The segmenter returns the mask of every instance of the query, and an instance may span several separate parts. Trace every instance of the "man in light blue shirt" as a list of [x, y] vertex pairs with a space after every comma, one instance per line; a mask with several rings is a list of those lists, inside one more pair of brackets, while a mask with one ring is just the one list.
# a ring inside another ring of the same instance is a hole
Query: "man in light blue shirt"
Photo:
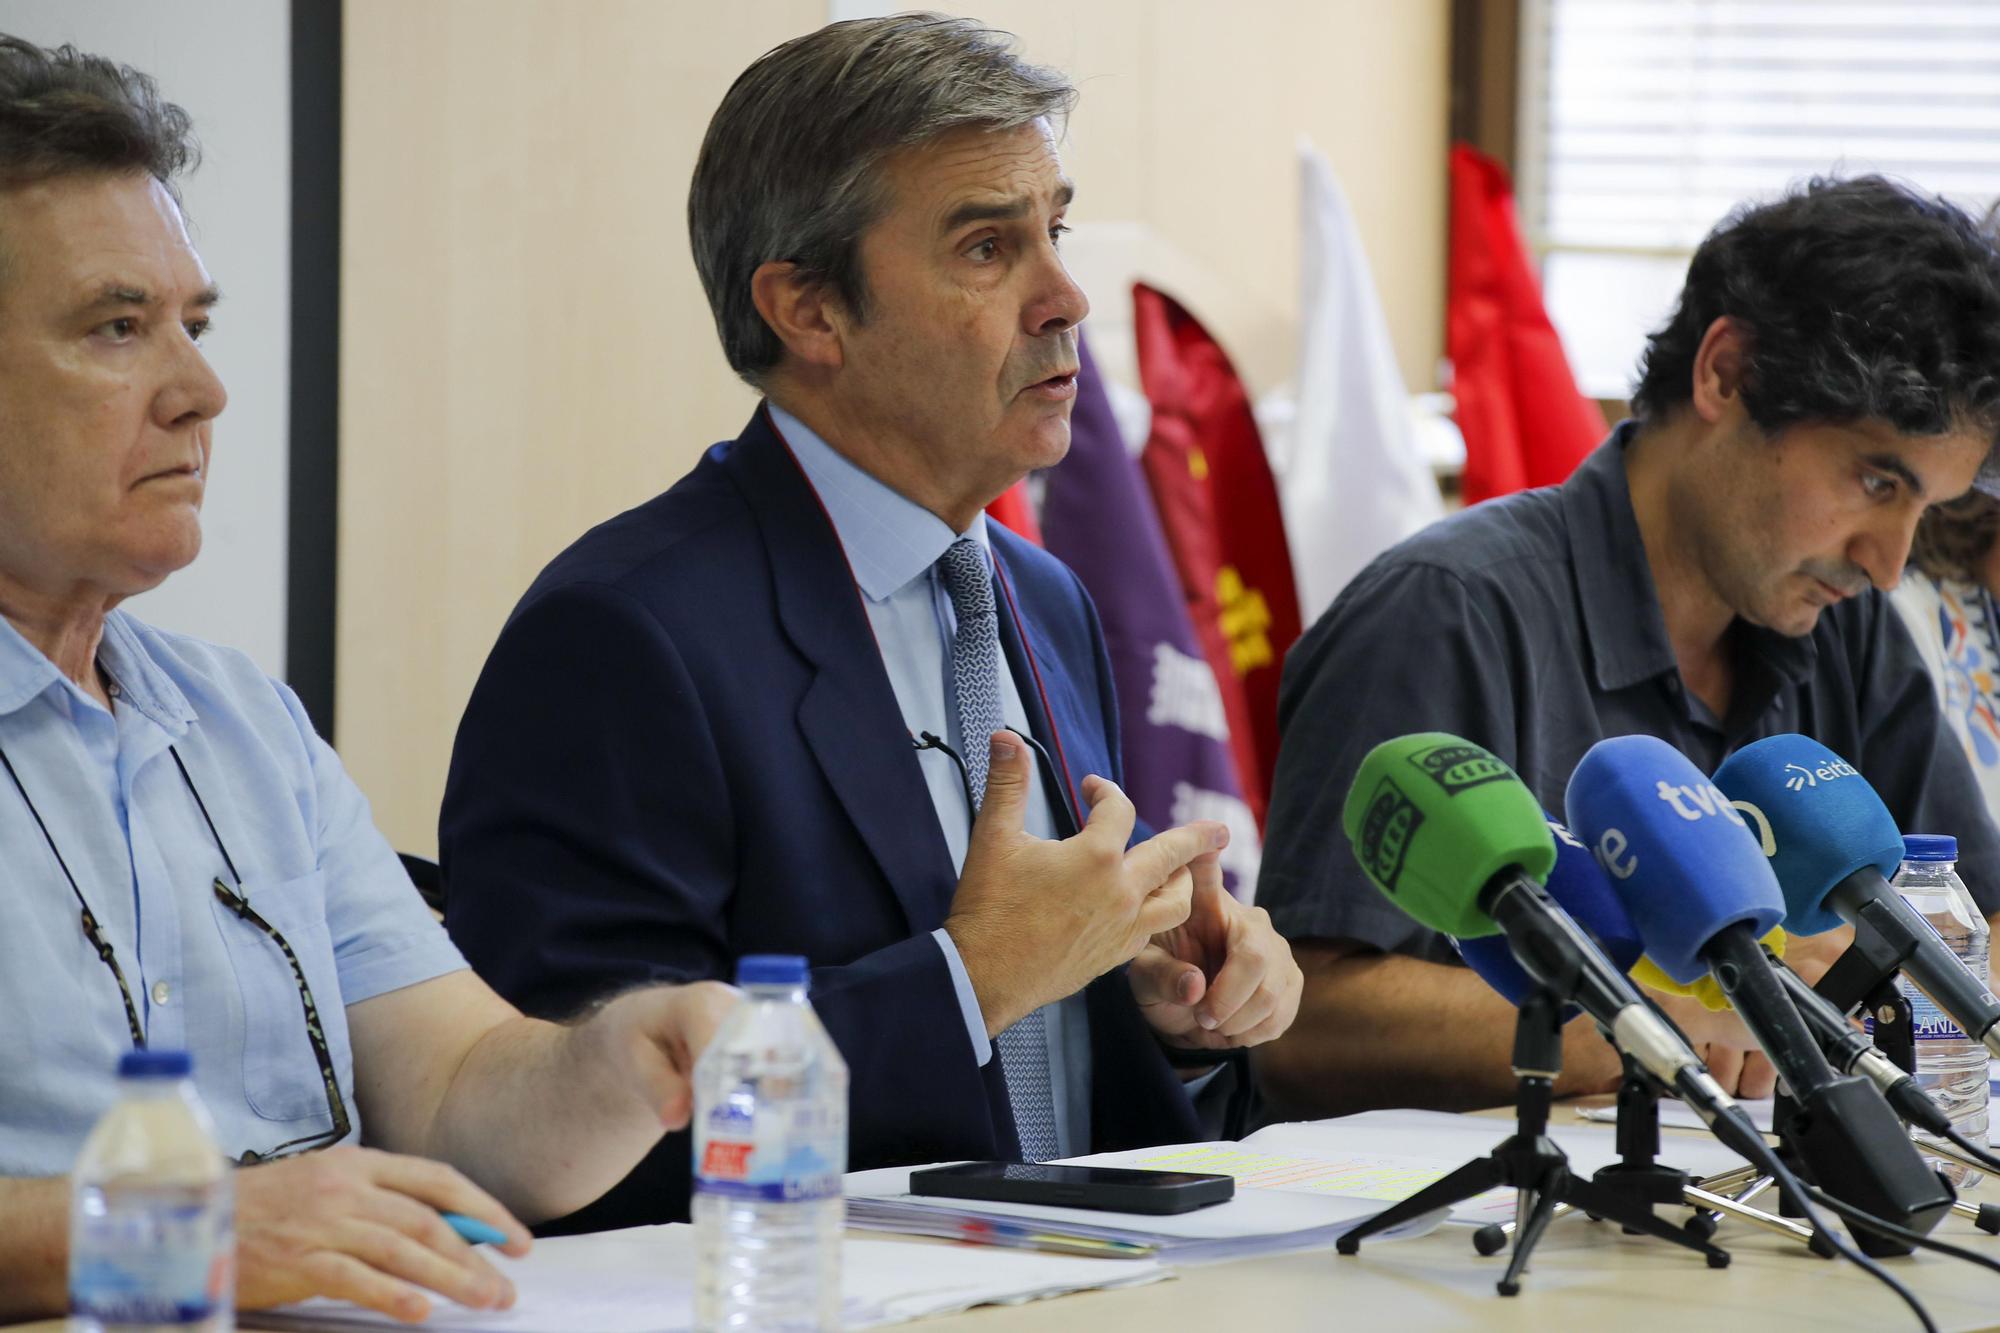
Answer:
[[476, 1308], [510, 1304], [512, 1285], [444, 1222], [441, 1209], [468, 1214], [500, 1230], [512, 1255], [530, 1243], [521, 1222], [566, 1212], [602, 1193], [688, 1112], [690, 1063], [732, 996], [720, 985], [627, 993], [571, 1027], [525, 1018], [466, 969], [370, 820], [367, 804], [287, 690], [234, 651], [146, 627], [116, 607], [195, 558], [214, 420], [227, 398], [199, 348], [218, 294], [188, 239], [170, 181], [191, 156], [186, 117], [138, 73], [86, 55], [0, 38], [0, 646], [0, 1177], [0, 1323], [64, 1309], [70, 1167], [93, 1124], [115, 1101], [119, 1056], [136, 1048], [186, 1048], [225, 1153], [247, 1165], [234, 1179], [240, 1307], [257, 1308], [324, 1293], [412, 1321], [426, 1314], [429, 1290]]

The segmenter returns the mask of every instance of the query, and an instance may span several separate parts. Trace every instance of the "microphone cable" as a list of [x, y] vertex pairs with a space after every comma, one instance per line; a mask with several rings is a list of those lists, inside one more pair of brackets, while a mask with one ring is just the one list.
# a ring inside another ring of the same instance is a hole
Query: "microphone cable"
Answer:
[[[2000, 1154], [1996, 1154], [1986, 1147], [1977, 1144], [1968, 1138], [1954, 1125], [1943, 1136], [1962, 1153], [1981, 1163], [1996, 1173], [2000, 1173]], [[1923, 1141], [1918, 1140], [1920, 1149]]]
[[[1938, 1333], [1936, 1323], [1914, 1293], [1886, 1269], [1839, 1236], [1816, 1210], [1804, 1184], [1771, 1146], [1741, 1105], [1726, 1100], [1720, 1105], [1709, 1104], [1713, 1117], [1705, 1116], [1710, 1132], [1777, 1185], [1783, 1198], [1791, 1199], [1812, 1231], [1810, 1249], [1824, 1257], [1838, 1256], [1849, 1260], [1894, 1292], [1916, 1315], [1926, 1333]], [[1677, 1089], [1685, 1100], [1700, 1092], [1703, 1081], [1691, 1078], [1677, 1083]], [[1702, 1079], [1713, 1085], [1704, 1070]], [[1845, 1215], [1845, 1204], [1835, 1210]]]
[[[1966, 1160], [1959, 1165], [1980, 1164], [2000, 1175], [2000, 1154], [1995, 1154], [1965, 1136], [1952, 1124], [1943, 1136]], [[2000, 1235], [2000, 1203], [1989, 1202], [1978, 1205], [1975, 1226], [1989, 1234]], [[1914, 1139], [1921, 1151], [1932, 1150], [1926, 1138], [1919, 1137]]]
[[[1828, 1249], [1856, 1265], [1894, 1292], [1917, 1317], [1926, 1333], [1938, 1333], [1937, 1326], [1926, 1308], [1910, 1289], [1878, 1263], [1837, 1235], [1813, 1207], [1813, 1200], [1823, 1202], [1843, 1217], [1851, 1218], [1851, 1206], [1827, 1196], [1815, 1186], [1807, 1187], [1778, 1156], [1767, 1148], [1764, 1161], [1756, 1164], [1790, 1197], [1814, 1232], [1814, 1244], [1823, 1241]], [[1853, 1212], [1869, 1220], [1855, 1224], [1902, 1231], [1892, 1224], [1853, 1208]], [[1979, 1262], [1989, 1262], [1964, 1250], [1965, 1255]]]
[[1819, 1186], [1807, 1186], [1815, 1201], [1837, 1213], [1852, 1224], [1896, 1240], [2000, 1272], [2000, 1260], [1917, 1232], [1888, 1221], [1826, 1193]]

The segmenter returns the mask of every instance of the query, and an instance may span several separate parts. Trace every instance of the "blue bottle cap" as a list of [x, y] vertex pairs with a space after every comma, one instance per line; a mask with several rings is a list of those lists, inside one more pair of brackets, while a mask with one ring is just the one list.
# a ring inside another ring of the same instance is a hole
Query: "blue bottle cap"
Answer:
[[127, 1052], [121, 1056], [118, 1072], [120, 1078], [186, 1078], [191, 1074], [192, 1062], [190, 1053], [184, 1050], [160, 1049], [146, 1049]]
[[808, 981], [808, 963], [804, 957], [795, 955], [759, 954], [742, 956], [737, 962], [736, 983], [741, 986], [805, 986]]
[[1904, 836], [1905, 860], [1940, 862], [1955, 862], [1958, 857], [1956, 836], [1946, 835], [1913, 834]]

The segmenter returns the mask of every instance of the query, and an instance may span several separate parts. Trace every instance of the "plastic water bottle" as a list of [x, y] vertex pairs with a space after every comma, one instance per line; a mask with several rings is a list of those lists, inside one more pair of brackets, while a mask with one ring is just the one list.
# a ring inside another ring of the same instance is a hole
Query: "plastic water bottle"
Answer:
[[185, 1051], [139, 1050], [124, 1054], [118, 1067], [122, 1099], [103, 1116], [87, 1139], [72, 1175], [69, 1284], [72, 1333], [223, 1333], [234, 1328], [234, 1217], [232, 1176], [215, 1143], [213, 1124], [190, 1084], [191, 1058]]
[[[1970, 1039], [1938, 1006], [1905, 976], [1899, 983], [1911, 1006], [1917, 1081], [1967, 1138], [1983, 1146], [1987, 1141], [1989, 1088], [1987, 1051], [1980, 1042]], [[1984, 982], [1989, 968], [1989, 930], [1985, 919], [1955, 869], [1957, 850], [1955, 837], [1938, 835], [1906, 835], [1905, 858], [1893, 882], [1898, 892], [1932, 927], [1972, 974]], [[1984, 1175], [1952, 1163], [1940, 1167], [1956, 1186], [1970, 1187]]]
[[848, 1068], [809, 1005], [807, 960], [796, 956], [752, 955], [739, 960], [736, 980], [746, 993], [697, 1063], [695, 1074], [693, 1221], [697, 1229], [696, 1329], [705, 1330], [837, 1330], [841, 1311], [840, 1247], [845, 1214], [841, 1190], [847, 1155]]

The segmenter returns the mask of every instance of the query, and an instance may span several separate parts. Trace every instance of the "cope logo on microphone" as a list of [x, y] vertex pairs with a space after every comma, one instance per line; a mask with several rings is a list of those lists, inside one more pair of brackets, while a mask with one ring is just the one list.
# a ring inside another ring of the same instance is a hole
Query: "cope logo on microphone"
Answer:
[[1388, 893], [1396, 891], [1411, 839], [1424, 820], [1423, 812], [1385, 776], [1372, 795], [1362, 822], [1356, 851], [1365, 872]]
[[1464, 790], [1491, 782], [1506, 780], [1514, 776], [1508, 766], [1484, 749], [1470, 744], [1457, 743], [1436, 746], [1410, 754], [1409, 761], [1433, 781], [1448, 795], [1455, 795]]

